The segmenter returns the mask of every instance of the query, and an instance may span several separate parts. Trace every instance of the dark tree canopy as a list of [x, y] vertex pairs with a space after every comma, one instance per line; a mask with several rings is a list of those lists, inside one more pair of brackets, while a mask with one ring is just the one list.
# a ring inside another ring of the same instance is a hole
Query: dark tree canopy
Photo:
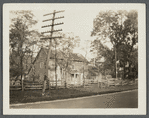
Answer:
[[10, 76], [17, 76], [21, 75], [25, 72], [24, 67], [24, 62], [26, 58], [32, 51], [30, 47], [31, 46], [37, 43], [38, 42], [32, 39], [36, 38], [34, 36], [38, 37], [40, 35], [37, 31], [32, 29], [32, 25], [33, 27], [37, 22], [38, 21], [34, 20], [34, 15], [31, 11], [27, 11], [21, 10], [23, 11], [12, 11], [11, 10], [10, 15], [13, 15], [13, 19], [12, 17], [10, 27], [9, 33], [9, 37], [10, 43], [9, 41], [10, 49]]
[[[97, 56], [98, 60], [100, 56], [105, 58], [105, 62], [103, 64], [105, 69], [110, 67], [111, 69], [115, 68], [115, 65], [116, 61], [119, 61], [122, 68], [123, 66], [124, 70], [124, 74], [125, 72], [125, 66], [127, 63], [128, 61], [130, 68], [129, 67], [129, 71], [132, 65], [136, 67], [138, 62], [137, 61], [137, 53], [133, 53], [137, 51], [137, 48], [134, 47], [137, 45], [138, 41], [138, 12], [134, 10], [130, 11], [129, 12], [120, 10], [120, 11], [113, 12], [115, 11], [101, 11], [94, 20], [93, 25], [93, 30], [91, 34], [91, 36], [95, 36], [97, 37], [92, 43], [92, 50], [97, 52]], [[111, 49], [107, 49], [109, 48], [105, 45], [104, 44], [107, 40], [108, 39], [110, 40], [110, 44], [114, 47]], [[105, 66], [108, 65], [110, 66]]]

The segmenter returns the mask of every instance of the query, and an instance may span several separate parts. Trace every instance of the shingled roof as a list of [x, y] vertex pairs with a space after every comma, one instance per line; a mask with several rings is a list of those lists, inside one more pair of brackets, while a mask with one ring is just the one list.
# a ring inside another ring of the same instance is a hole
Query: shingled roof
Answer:
[[[70, 53], [69, 58], [70, 60], [75, 61], [84, 62], [88, 62], [88, 61], [83, 55], [76, 53]], [[57, 51], [57, 55], [56, 53], [57, 57], [57, 59], [65, 59], [65, 53], [61, 51]], [[55, 56], [55, 51], [50, 51], [52, 52], [50, 56], [51, 60], [53, 58], [54, 60]], [[43, 48], [47, 55], [48, 49]]]
[[[64, 59], [64, 53], [60, 51], [56, 51], [56, 58], [59, 59]], [[50, 59], [55, 59], [55, 51], [53, 50], [51, 50]], [[48, 54], [48, 49], [44, 48], [41, 48], [46, 52], [44, 53]]]

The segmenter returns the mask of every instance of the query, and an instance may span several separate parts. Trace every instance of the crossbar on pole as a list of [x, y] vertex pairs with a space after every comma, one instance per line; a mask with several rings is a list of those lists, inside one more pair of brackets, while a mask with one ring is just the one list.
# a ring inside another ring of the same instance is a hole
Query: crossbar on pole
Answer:
[[47, 33], [51, 33], [61, 31], [63, 30], [61, 29], [57, 30], [50, 31], [42, 32], [41, 31], [42, 34]]
[[64, 18], [64, 16], [60, 16], [62, 17], [58, 17], [53, 19], [54, 18], [50, 19], [44, 20], [42, 21], [44, 22], [52, 20]]
[[43, 28], [52, 26], [64, 24], [63, 21], [62, 23], [58, 23], [53, 25], [51, 24], [52, 25], [47, 25], [40, 27]]
[[52, 39], [59, 38], [63, 38], [61, 37], [50, 37], [46, 38], [40, 38], [44, 40], [45, 39]]
[[44, 16], [51, 15], [55, 13], [58, 13], [66, 11], [64, 10], [60, 11], [58, 11], [51, 13], [43, 15]]

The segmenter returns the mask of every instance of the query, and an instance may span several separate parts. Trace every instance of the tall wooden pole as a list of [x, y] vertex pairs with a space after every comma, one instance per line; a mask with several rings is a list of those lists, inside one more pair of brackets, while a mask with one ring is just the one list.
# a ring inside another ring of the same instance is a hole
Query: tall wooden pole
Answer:
[[[50, 77], [48, 77], [48, 72], [49, 68], [48, 70], [49, 67], [49, 63], [51, 51], [52, 43], [52, 38], [53, 32], [51, 32], [49, 43], [48, 52], [46, 63], [46, 74], [45, 74], [48, 79], [49, 83], [49, 95], [50, 93], [51, 88], [50, 81]], [[55, 9], [54, 11], [52, 21], [51, 31], [53, 31], [54, 22], [55, 14]], [[46, 85], [46, 79], [44, 79], [44, 82], [43, 93], [45, 93]]]
[[54, 26], [56, 25], [60, 25], [64, 23], [60, 23], [54, 24], [54, 20], [57, 19], [63, 18], [65, 17], [61, 17], [55, 18], [55, 14], [61, 12], [65, 12], [63, 11], [55, 11], [54, 9], [54, 12], [49, 14], [45, 14], [44, 16], [50, 15], [53, 14], [53, 18], [51, 19], [43, 20], [43, 22], [49, 21], [52, 20], [52, 24], [50, 25], [42, 26], [42, 28], [49, 27], [51, 27], [51, 31], [43, 32], [41, 33], [51, 33], [49, 38], [40, 38], [43, 39], [51, 39], [49, 41], [48, 52], [45, 65], [45, 71], [43, 84], [42, 95], [46, 94], [45, 93], [46, 85], [46, 80], [48, 80], [49, 82], [49, 95], [50, 93], [51, 87], [50, 86], [50, 77], [48, 77], [49, 70], [48, 67], [49, 69], [49, 64], [51, 52], [52, 43], [52, 39], [57, 38], [62, 38], [60, 37], [51, 37], [53, 36], [53, 32], [63, 31], [61, 30], [63, 29], [58, 30], [54, 30]]
[[56, 55], [57, 57], [56, 52], [56, 38], [55, 40], [55, 74], [56, 86], [56, 90], [57, 88], [57, 63], [56, 65], [57, 60]]

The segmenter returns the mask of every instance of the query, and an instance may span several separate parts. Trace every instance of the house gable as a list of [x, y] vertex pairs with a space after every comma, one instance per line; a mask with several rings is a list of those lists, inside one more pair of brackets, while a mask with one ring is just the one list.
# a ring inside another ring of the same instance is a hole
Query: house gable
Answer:
[[[58, 52], [57, 53], [57, 61], [56, 65], [57, 65], [61, 68], [59, 69], [63, 68], [63, 70], [66, 70], [64, 71], [70, 74], [77, 73], [83, 74], [83, 70], [87, 70], [88, 69], [87, 64], [87, 60], [81, 55], [79, 55], [75, 53], [71, 53], [71, 55], [69, 59], [73, 61], [72, 62], [70, 66], [69, 65], [67, 69], [65, 69], [65, 67], [66, 61], [64, 55], [64, 53], [60, 51]], [[36, 79], [40, 79], [42, 81], [44, 77], [46, 71], [45, 66], [47, 56], [48, 52], [48, 49], [42, 48], [41, 48], [35, 59], [31, 68], [29, 72], [29, 75], [31, 79], [31, 75], [35, 74], [36, 75]], [[48, 64], [48, 69], [49, 69], [51, 70], [48, 70], [48, 74], [48, 78], [50, 75], [49, 72], [50, 74], [51, 72], [51, 76], [52, 75], [54, 75], [55, 67], [55, 56], [54, 51], [52, 52], [51, 50], [50, 59], [50, 60]], [[88, 73], [84, 71], [84, 75], [86, 76], [87, 74]], [[72, 64], [74, 65], [74, 69], [71, 68]], [[74, 70], [76, 71], [71, 71]], [[51, 71], [50, 73], [49, 71], [50, 71]], [[52, 77], [54, 78], [54, 76]]]
[[30, 78], [38, 79], [42, 80], [45, 72], [45, 64], [44, 64], [46, 60], [46, 55], [43, 49], [41, 47], [41, 49], [37, 55], [33, 63], [33, 64], [30, 69], [28, 74]]

